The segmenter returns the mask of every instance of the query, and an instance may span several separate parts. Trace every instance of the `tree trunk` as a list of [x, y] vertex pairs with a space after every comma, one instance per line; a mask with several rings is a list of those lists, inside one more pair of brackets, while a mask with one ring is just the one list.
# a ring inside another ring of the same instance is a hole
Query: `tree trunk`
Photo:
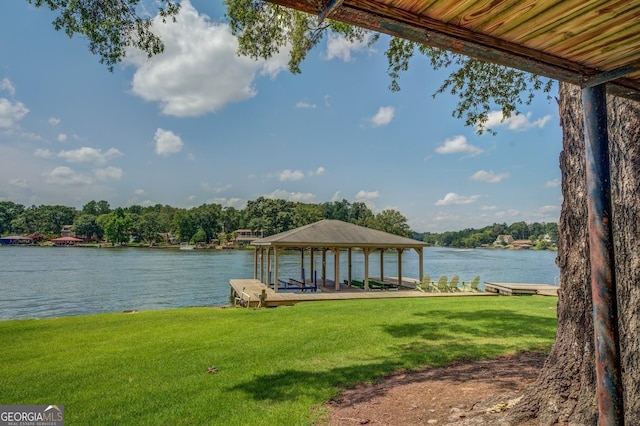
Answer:
[[[554, 345], [538, 379], [522, 400], [509, 414], [509, 423], [516, 424], [535, 418], [540, 425], [562, 424], [579, 425], [596, 425], [597, 411], [592, 307], [587, 219], [584, 128], [581, 91], [578, 87], [562, 83], [560, 87], [560, 121], [563, 132], [563, 150], [560, 155], [563, 203], [559, 226], [558, 254], [556, 261], [560, 268], [561, 285], [558, 302], [558, 329]], [[612, 195], [614, 239], [624, 395], [626, 425], [640, 424], [640, 249], [640, 224], [637, 219], [640, 212], [640, 104], [619, 98], [608, 97], [608, 124], [611, 150]]]

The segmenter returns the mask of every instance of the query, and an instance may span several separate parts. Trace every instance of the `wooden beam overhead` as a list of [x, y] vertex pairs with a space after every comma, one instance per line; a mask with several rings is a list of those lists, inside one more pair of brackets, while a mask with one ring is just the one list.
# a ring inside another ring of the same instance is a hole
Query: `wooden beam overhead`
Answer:
[[319, 25], [336, 10], [342, 5], [343, 1], [344, 0], [330, 0], [324, 9], [319, 13], [318, 20]]

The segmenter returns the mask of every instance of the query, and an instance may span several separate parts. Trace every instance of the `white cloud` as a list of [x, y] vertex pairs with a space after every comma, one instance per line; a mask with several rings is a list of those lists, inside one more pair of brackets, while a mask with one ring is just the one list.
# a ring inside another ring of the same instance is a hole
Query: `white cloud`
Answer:
[[161, 37], [165, 45], [164, 53], [149, 58], [143, 52], [137, 51], [127, 52], [126, 62], [136, 68], [132, 83], [132, 93], [146, 100], [160, 102], [162, 113], [179, 117], [198, 116], [219, 110], [229, 103], [238, 102], [255, 96], [256, 92], [252, 84], [258, 73], [274, 76], [287, 67], [288, 53], [285, 49], [268, 61], [255, 61], [250, 58], [237, 55], [238, 40], [231, 34], [228, 25], [211, 22], [208, 16], [199, 13], [188, 0], [181, 1], [181, 8], [176, 22], [162, 23], [161, 18], [156, 17], [154, 21], [154, 32]]
[[72, 169], [65, 166], [61, 166], [54, 169], [45, 173], [45, 179], [47, 183], [55, 184], [60, 185], [79, 185], [84, 184], [88, 185], [93, 183], [93, 179], [90, 177], [76, 172]]
[[309, 193], [290, 192], [283, 190], [276, 190], [271, 193], [263, 195], [267, 198], [272, 199], [282, 199], [295, 202], [300, 202], [307, 203], [315, 201], [317, 195]]
[[501, 173], [497, 174], [491, 171], [480, 170], [470, 177], [472, 180], [476, 180], [491, 183], [496, 183], [501, 181], [509, 176], [509, 173]]
[[75, 150], [61, 151], [56, 155], [72, 163], [89, 162], [94, 162], [98, 164], [103, 164], [114, 158], [124, 155], [119, 150], [112, 148], [103, 153], [101, 149], [86, 147], [82, 147]]
[[96, 169], [95, 174], [98, 179], [102, 181], [113, 181], [120, 180], [123, 175], [123, 170], [116, 167], [110, 166], [103, 169]]
[[184, 144], [179, 136], [170, 131], [159, 128], [155, 132], [154, 138], [156, 145], [155, 151], [157, 155], [168, 156], [180, 152], [184, 145]]
[[561, 179], [557, 178], [550, 181], [548, 181], [545, 183], [545, 187], [552, 188], [560, 186], [561, 182]]
[[48, 159], [53, 157], [54, 155], [54, 153], [47, 149], [45, 149], [37, 148], [34, 154], [36, 157]]
[[551, 120], [552, 116], [548, 115], [533, 121], [531, 121], [531, 112], [524, 114], [513, 115], [507, 119], [503, 119], [502, 111], [491, 111], [488, 115], [488, 119], [485, 125], [486, 127], [493, 128], [500, 126], [504, 126], [513, 131], [524, 131], [535, 127], [542, 128]]
[[225, 198], [222, 197], [218, 198], [213, 198], [206, 200], [207, 203], [212, 204], [218, 204], [224, 207], [232, 207], [238, 209], [244, 209], [246, 206], [246, 201], [239, 198]]
[[378, 111], [374, 116], [369, 119], [375, 127], [387, 125], [393, 120], [395, 113], [395, 108], [390, 106], [385, 107], [380, 107]]
[[5, 98], [0, 98], [0, 128], [6, 128], [8, 129], [13, 127], [15, 123], [22, 119], [29, 111], [23, 103], [19, 102], [12, 102]]
[[58, 125], [61, 121], [60, 119], [54, 117], [50, 117], [48, 120], [48, 123], [54, 126]]
[[556, 213], [560, 211], [560, 207], [559, 206], [551, 205], [547, 205], [542, 207], [539, 209], [539, 212], [543, 214]]
[[3, 90], [8, 92], [11, 96], [15, 96], [15, 88], [12, 83], [9, 79], [5, 77], [1, 80], [0, 81], [0, 90]]
[[315, 109], [316, 107], [316, 105], [301, 101], [300, 101], [296, 103], [296, 108], [309, 109]]
[[501, 219], [506, 218], [511, 218], [520, 215], [520, 211], [515, 209], [509, 209], [505, 211], [497, 212], [494, 217]]
[[295, 181], [300, 180], [304, 178], [304, 174], [302, 171], [298, 170], [284, 170], [278, 174], [278, 177], [280, 181]]
[[490, 205], [484, 205], [486, 206], [481, 206], [480, 209], [482, 211], [490, 211], [497, 210], [497, 206], [493, 205], [489, 206]]
[[475, 202], [481, 197], [480, 195], [464, 196], [459, 194], [453, 193], [447, 193], [443, 199], [439, 200], [435, 203], [436, 206], [455, 205], [459, 205], [470, 204]]
[[338, 201], [340, 200], [340, 196], [341, 192], [340, 191], [336, 191], [331, 198], [332, 203], [333, 202]]
[[13, 178], [15, 179], [10, 179], [9, 182], [12, 185], [21, 188], [28, 188], [29, 186], [29, 184], [27, 180], [22, 178]]
[[465, 153], [474, 156], [478, 155], [484, 151], [481, 148], [468, 144], [466, 137], [462, 135], [457, 135], [452, 138], [446, 139], [442, 145], [436, 148], [436, 152], [442, 154], [450, 154]]
[[212, 186], [211, 184], [204, 182], [205, 183], [201, 183], [201, 187], [204, 191], [216, 194], [229, 190], [233, 186], [230, 184], [219, 186]]
[[370, 200], [376, 199], [380, 197], [380, 195], [379, 191], [367, 191], [361, 190], [355, 195], [355, 199], [359, 201]]
[[459, 216], [457, 215], [440, 212], [433, 216], [433, 220], [437, 222], [442, 222], [455, 220], [459, 218]]
[[330, 35], [327, 41], [326, 60], [339, 59], [345, 62], [350, 62], [352, 59], [352, 54], [367, 49], [369, 37], [368, 35], [363, 41], [356, 41], [352, 42], [340, 35]]
[[138, 196], [145, 196], [148, 194], [142, 189], [136, 189], [135, 191], [134, 189], [134, 194]]
[[324, 167], [320, 166], [314, 171], [316, 172], [312, 172], [309, 174], [313, 175], [315, 174], [317, 176], [324, 174], [326, 171], [326, 169]]
[[60, 142], [65, 142], [68, 138], [66, 134], [62, 133], [58, 135], [57, 140]]

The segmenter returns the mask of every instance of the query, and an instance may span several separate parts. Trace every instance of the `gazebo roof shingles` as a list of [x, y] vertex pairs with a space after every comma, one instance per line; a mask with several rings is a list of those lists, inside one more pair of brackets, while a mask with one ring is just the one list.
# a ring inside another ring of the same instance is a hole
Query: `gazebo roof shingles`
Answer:
[[253, 241], [253, 245], [289, 247], [356, 247], [395, 248], [420, 248], [426, 246], [424, 242], [353, 224], [337, 220], [330, 220], [326, 219], [308, 225]]

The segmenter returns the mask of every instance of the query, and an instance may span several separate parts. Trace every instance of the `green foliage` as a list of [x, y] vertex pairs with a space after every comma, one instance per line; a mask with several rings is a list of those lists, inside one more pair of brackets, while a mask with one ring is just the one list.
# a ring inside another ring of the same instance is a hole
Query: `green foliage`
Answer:
[[[149, 424], [188, 425], [298, 425], [323, 424], [321, 406], [344, 389], [360, 383], [375, 381], [394, 370], [418, 368], [425, 365], [443, 366], [455, 360], [485, 359], [523, 351], [549, 351], [554, 339], [556, 327], [556, 297], [505, 298], [496, 296], [323, 302], [300, 304], [294, 307], [258, 310], [197, 308], [146, 312], [130, 315], [120, 313], [48, 319], [0, 321], [0, 341], [4, 342], [0, 356], [0, 400], [7, 404], [65, 402], [67, 423], [80, 425]], [[319, 327], [317, 318], [331, 318]], [[216, 373], [207, 372], [214, 366]]]
[[101, 227], [97, 223], [97, 216], [90, 214], [80, 213], [76, 218], [73, 224], [74, 231], [77, 236], [83, 236], [89, 238], [94, 237], [100, 240], [104, 234]]
[[82, 213], [88, 214], [96, 216], [99, 216], [103, 214], [107, 214], [111, 212], [110, 206], [108, 202], [104, 200], [97, 202], [94, 199], [83, 206]]
[[198, 228], [197, 223], [195, 219], [195, 215], [188, 211], [179, 211], [173, 216], [172, 228], [174, 231], [176, 237], [181, 241], [185, 242], [189, 242], [195, 234]]
[[396, 210], [391, 209], [387, 209], [375, 215], [369, 222], [369, 226], [370, 228], [401, 236], [408, 237], [411, 233], [406, 217]]
[[104, 232], [104, 237], [114, 245], [118, 245], [128, 243], [130, 239], [132, 229], [133, 221], [130, 214], [118, 206], [112, 213], [102, 215], [97, 219], [97, 223], [100, 225]]
[[368, 31], [358, 28], [328, 20], [319, 25], [317, 17], [301, 12], [259, 0], [225, 0], [231, 32], [238, 38], [239, 45], [238, 53], [256, 59], [267, 59], [273, 57], [282, 49], [290, 48], [289, 70], [293, 73], [300, 73], [300, 65], [310, 50], [319, 43], [326, 34], [339, 34], [351, 41], [363, 41], [368, 35]]
[[160, 236], [159, 234], [166, 231], [167, 228], [162, 227], [161, 213], [154, 211], [150, 211], [142, 214], [137, 217], [136, 221], [134, 221], [133, 226], [137, 231], [138, 236], [142, 241], [150, 244], [158, 241]]
[[342, 201], [326, 202], [321, 205], [323, 212], [323, 217], [326, 219], [340, 220], [362, 226], [368, 226], [369, 221], [374, 217], [373, 212], [362, 202], [356, 202], [352, 203], [343, 198]]
[[295, 202], [260, 197], [247, 203], [247, 208], [240, 210], [215, 204], [206, 204], [189, 209], [182, 209], [158, 204], [150, 207], [134, 206], [111, 210], [107, 201], [88, 202], [80, 212], [66, 206], [33, 206], [29, 208], [10, 202], [0, 202], [0, 227], [4, 234], [29, 234], [38, 232], [51, 236], [58, 236], [63, 225], [73, 224], [76, 235], [99, 238], [106, 237], [108, 241], [118, 244], [129, 242], [130, 237], [136, 242], [154, 243], [160, 241], [160, 234], [171, 233], [181, 241], [209, 242], [218, 238], [222, 242], [233, 237], [232, 232], [238, 229], [249, 228], [255, 231], [261, 231], [266, 236], [296, 228], [324, 219], [335, 219], [423, 241], [431, 245], [472, 248], [493, 243], [499, 235], [510, 234], [515, 239], [532, 239], [535, 248], [553, 247], [558, 235], [558, 223], [532, 223], [494, 224], [479, 230], [469, 229], [440, 233], [418, 233], [411, 230], [404, 215], [398, 211], [390, 209], [375, 214], [362, 202], [336, 201], [317, 204]]
[[[100, 63], [105, 64], [110, 71], [126, 56], [126, 49], [130, 47], [137, 48], [151, 56], [160, 53], [164, 50], [164, 46], [159, 37], [152, 32], [152, 20], [149, 16], [144, 18], [138, 15], [139, 0], [26, 0], [37, 7], [47, 7], [57, 14], [52, 26], [58, 31], [63, 30], [70, 38], [78, 34], [87, 40], [91, 52], [100, 57]], [[168, 18], [174, 21], [181, 5], [175, 0], [157, 0], [159, 15], [164, 23]]]
[[[412, 238], [420, 239], [431, 245], [449, 247], [472, 248], [479, 247], [483, 245], [491, 245], [497, 240], [500, 235], [510, 235], [515, 239], [530, 239], [534, 242], [534, 248], [539, 249], [548, 249], [552, 248], [557, 240], [558, 230], [558, 223], [536, 223], [516, 222], [509, 226], [506, 224], [494, 224], [478, 230], [470, 228], [459, 231], [449, 231], [442, 233], [414, 233]], [[548, 236], [548, 240], [544, 238]], [[508, 245], [505, 241], [504, 245]]]
[[[493, 130], [485, 127], [489, 112], [497, 106], [501, 111], [504, 119], [518, 113], [518, 105], [530, 105], [537, 92], [542, 91], [548, 95], [553, 86], [553, 81], [529, 73], [498, 65], [485, 62], [443, 50], [425, 46], [419, 46], [419, 51], [428, 58], [434, 70], [442, 68], [455, 68], [434, 95], [447, 92], [459, 98], [457, 105], [452, 114], [456, 118], [465, 120], [465, 125], [475, 127], [479, 135], [485, 131], [494, 134]], [[397, 77], [393, 80], [397, 83]]]
[[29, 234], [37, 232], [47, 235], [58, 235], [63, 226], [73, 224], [76, 214], [76, 210], [72, 208], [58, 205], [54, 206], [43, 205], [39, 206], [32, 206], [25, 209], [21, 208], [16, 205], [11, 211], [15, 212], [20, 211], [20, 213], [13, 216], [8, 227], [6, 222], [2, 226], [7, 231], [19, 234]]
[[191, 243], [206, 242], [210, 240], [210, 238], [208, 238], [206, 233], [202, 228], [198, 228], [198, 229], [191, 239], [190, 241]]
[[23, 205], [18, 204], [8, 201], [0, 201], [0, 235], [3, 235], [11, 231], [11, 223], [24, 212], [25, 209]]

